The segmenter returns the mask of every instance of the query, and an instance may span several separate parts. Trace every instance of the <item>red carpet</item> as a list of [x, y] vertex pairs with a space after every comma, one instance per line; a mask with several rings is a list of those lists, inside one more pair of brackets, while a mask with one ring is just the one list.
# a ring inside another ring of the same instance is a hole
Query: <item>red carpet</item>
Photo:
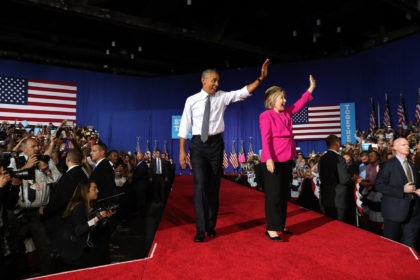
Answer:
[[264, 234], [265, 226], [263, 193], [251, 189], [223, 179], [220, 196], [221, 204], [217, 229], [217, 237], [213, 239], [206, 238], [205, 243], [196, 243], [192, 241], [195, 231], [193, 208], [193, 189], [191, 176], [178, 176], [163, 215], [162, 220], [155, 238], [155, 245], [148, 259], [65, 274], [48, 276], [48, 279], [213, 279], [388, 279], [419, 279], [420, 265], [418, 258], [410, 248], [357, 228], [340, 222], [331, 220], [321, 215], [301, 208], [293, 204], [289, 204], [287, 225], [295, 234], [285, 238], [285, 242], [274, 242], [267, 239]]

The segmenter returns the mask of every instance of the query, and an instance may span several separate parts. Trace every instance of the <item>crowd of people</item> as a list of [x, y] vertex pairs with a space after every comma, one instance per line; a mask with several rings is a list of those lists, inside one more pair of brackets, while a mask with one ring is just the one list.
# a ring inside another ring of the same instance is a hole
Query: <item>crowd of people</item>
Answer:
[[134, 155], [121, 151], [109, 150], [92, 127], [68, 126], [65, 120], [58, 128], [51, 124], [40, 127], [23, 126], [22, 123], [1, 123], [0, 131], [0, 274], [8, 279], [17, 279], [23, 276], [28, 264], [26, 258], [30, 252], [35, 253], [38, 261], [34, 273], [40, 275], [56, 272], [110, 263], [109, 250], [112, 242], [111, 237], [118, 227], [128, 227], [131, 217], [146, 217], [150, 203], [163, 205], [168, 197], [175, 174], [175, 165], [166, 153], [161, 153], [158, 149], [153, 153], [137, 151]]

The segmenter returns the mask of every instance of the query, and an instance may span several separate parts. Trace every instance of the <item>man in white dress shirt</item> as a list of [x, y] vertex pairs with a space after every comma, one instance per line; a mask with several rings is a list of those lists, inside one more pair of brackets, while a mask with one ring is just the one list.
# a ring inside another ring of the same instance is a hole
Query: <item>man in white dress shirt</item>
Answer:
[[[217, 91], [219, 84], [220, 77], [216, 70], [210, 69], [203, 71], [201, 78], [202, 83], [202, 87], [201, 91], [187, 98], [183, 112], [179, 129], [180, 145], [179, 161], [182, 168], [186, 168], [186, 158], [185, 145], [188, 133], [191, 129], [193, 136], [189, 145], [191, 163], [194, 182], [194, 194], [196, 233], [194, 240], [196, 242], [204, 242], [205, 231], [209, 237], [215, 237], [216, 233], [215, 229], [216, 225], [219, 206], [219, 198], [220, 180], [222, 173], [222, 166], [224, 143], [222, 136], [224, 129], [224, 122], [223, 115], [228, 105], [246, 99], [262, 82], [266, 78], [270, 62], [267, 58], [262, 66], [260, 76], [254, 81], [241, 89], [229, 92]], [[206, 115], [207, 121], [203, 120]]]

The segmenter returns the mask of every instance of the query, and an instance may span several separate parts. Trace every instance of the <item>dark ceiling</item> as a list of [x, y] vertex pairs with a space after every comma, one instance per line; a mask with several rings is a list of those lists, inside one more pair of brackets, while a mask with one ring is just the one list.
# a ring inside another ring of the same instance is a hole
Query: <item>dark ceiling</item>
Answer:
[[280, 63], [346, 56], [420, 32], [420, 5], [418, 0], [301, 0], [286, 1], [250, 0], [235, 1], [227, 0], [114, 0], [2, 0], [0, 7], [0, 57], [40, 63], [45, 63], [106, 72], [150, 77], [199, 72], [206, 68], [233, 69], [250, 66], [259, 66], [266, 57], [270, 57], [273, 63]]

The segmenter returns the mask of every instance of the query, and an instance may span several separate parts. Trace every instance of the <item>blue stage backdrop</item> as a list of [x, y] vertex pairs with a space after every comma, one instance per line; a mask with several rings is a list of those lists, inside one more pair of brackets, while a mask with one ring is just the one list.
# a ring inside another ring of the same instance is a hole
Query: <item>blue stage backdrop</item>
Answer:
[[[420, 42], [420, 36], [416, 35], [387, 45], [342, 58], [285, 64], [277, 64], [273, 60], [269, 70], [269, 76], [248, 100], [231, 105], [225, 113], [226, 129], [224, 135], [226, 151], [229, 155], [231, 150], [232, 140], [236, 141], [237, 153], [242, 139], [246, 153], [251, 139], [255, 153], [261, 146], [258, 121], [259, 115], [264, 109], [263, 100], [264, 91], [270, 86], [279, 85], [285, 89], [288, 104], [294, 103], [309, 86], [308, 75], [313, 74], [317, 82], [314, 99], [307, 105], [351, 103], [355, 103], [356, 127], [364, 130], [369, 128], [370, 97], [374, 100], [376, 111], [379, 105], [381, 123], [383, 118], [384, 94], [388, 94], [392, 123], [396, 127], [397, 119], [396, 112], [400, 94], [404, 95], [407, 120], [413, 120], [417, 95], [420, 84], [418, 76], [420, 72], [420, 53], [418, 49]], [[172, 140], [171, 128], [173, 115], [181, 115], [186, 98], [200, 90], [201, 86], [200, 77], [201, 73], [193, 73], [188, 75], [153, 78], [143, 78], [100, 73], [67, 68], [5, 60], [0, 60], [0, 75], [72, 83], [77, 84], [77, 123], [83, 125], [92, 125], [100, 131], [101, 138], [112, 149], [135, 151], [137, 135], [141, 137], [140, 149], [145, 150], [148, 139], [152, 149], [156, 140], [159, 148], [163, 150], [163, 143], [167, 141], [170, 155], [178, 162], [178, 139]], [[253, 68], [235, 69], [221, 72], [220, 89], [227, 90], [237, 89], [256, 79], [260, 70], [260, 66]], [[312, 151], [323, 152], [326, 148], [323, 140], [316, 141], [297, 141], [297, 145], [306, 154]], [[203, 65], [203, 70], [213, 66]]]

